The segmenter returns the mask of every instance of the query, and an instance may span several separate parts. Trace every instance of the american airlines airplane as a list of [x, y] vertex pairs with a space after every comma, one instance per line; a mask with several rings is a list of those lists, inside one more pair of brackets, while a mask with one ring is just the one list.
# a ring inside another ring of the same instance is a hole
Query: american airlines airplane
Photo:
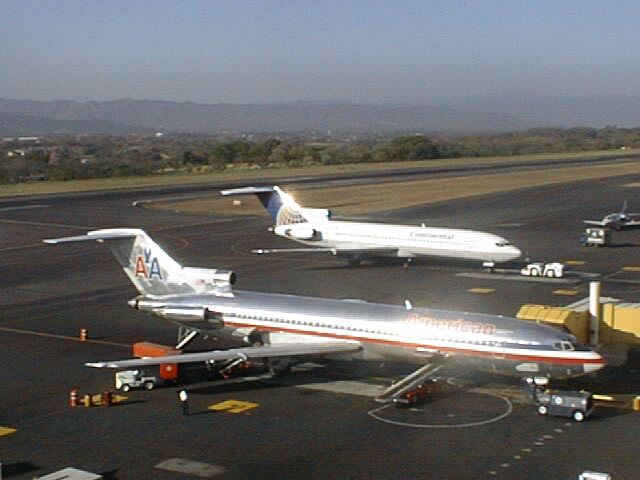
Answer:
[[428, 227], [423, 225], [418, 227], [375, 223], [368, 223], [331, 220], [331, 212], [326, 209], [304, 208], [298, 205], [292, 197], [277, 186], [270, 187], [246, 187], [220, 191], [222, 195], [256, 194], [275, 222], [274, 234], [311, 246], [313, 248], [273, 249], [256, 249], [254, 253], [311, 252], [323, 251], [347, 258], [351, 266], [357, 266], [363, 258], [396, 257], [408, 259], [421, 256], [431, 256], [483, 261], [490, 263], [511, 261], [521, 256], [521, 251], [502, 237], [489, 233], [471, 230]]
[[166, 253], [142, 230], [117, 228], [91, 231], [85, 235], [45, 240], [49, 244], [90, 241], [108, 244], [116, 258], [140, 294], [128, 303], [133, 308], [156, 315], [197, 332], [240, 335], [248, 345], [244, 347], [154, 358], [91, 362], [86, 365], [101, 368], [122, 368], [167, 363], [206, 362], [265, 359], [275, 371], [285, 371], [292, 362], [312, 357], [347, 358], [379, 361], [388, 360], [425, 366], [435, 357], [452, 359], [460, 364], [490, 372], [523, 377], [567, 378], [596, 371], [604, 367], [604, 360], [598, 353], [578, 343], [572, 335], [547, 326], [501, 316], [372, 303], [350, 300], [340, 300], [234, 290], [235, 276], [231, 271], [181, 266]]

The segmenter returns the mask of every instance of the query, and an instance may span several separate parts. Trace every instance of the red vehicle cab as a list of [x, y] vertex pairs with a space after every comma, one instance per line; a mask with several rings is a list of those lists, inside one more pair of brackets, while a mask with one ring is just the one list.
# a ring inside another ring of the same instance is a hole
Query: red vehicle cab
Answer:
[[398, 397], [393, 399], [393, 403], [397, 406], [411, 406], [425, 401], [430, 397], [442, 391], [442, 384], [434, 379], [430, 379], [408, 390]]

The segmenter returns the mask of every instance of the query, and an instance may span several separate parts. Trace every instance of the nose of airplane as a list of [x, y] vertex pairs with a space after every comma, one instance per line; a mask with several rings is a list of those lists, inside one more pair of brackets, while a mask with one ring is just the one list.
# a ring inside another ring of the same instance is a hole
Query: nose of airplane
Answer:
[[522, 256], [522, 251], [516, 247], [514, 246], [510, 246], [509, 249], [509, 253], [511, 256], [510, 260], [514, 260]]
[[606, 366], [606, 362], [604, 358], [599, 354], [595, 354], [594, 360], [583, 364], [583, 369], [586, 374], [595, 372], [600, 370]]

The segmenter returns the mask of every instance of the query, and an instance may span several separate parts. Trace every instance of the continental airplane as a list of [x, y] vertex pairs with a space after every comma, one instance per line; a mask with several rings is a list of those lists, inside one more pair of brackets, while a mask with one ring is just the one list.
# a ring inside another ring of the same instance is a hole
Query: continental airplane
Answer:
[[312, 357], [382, 361], [397, 361], [424, 366], [434, 358], [449, 358], [463, 365], [490, 372], [523, 377], [567, 378], [597, 371], [605, 365], [599, 354], [578, 343], [572, 335], [547, 326], [501, 316], [344, 300], [234, 290], [235, 274], [227, 270], [183, 267], [169, 256], [143, 230], [115, 228], [91, 231], [84, 235], [45, 240], [49, 244], [90, 241], [107, 244], [140, 294], [128, 302], [133, 308], [156, 315], [197, 332], [240, 335], [248, 345], [244, 347], [153, 358], [93, 362], [86, 365], [101, 368], [120, 368], [169, 363], [204, 362], [210, 364], [220, 361], [262, 359], [285, 372], [291, 363]]
[[277, 186], [270, 187], [246, 187], [220, 191], [222, 195], [255, 194], [272, 217], [275, 223], [273, 230], [276, 235], [308, 245], [313, 248], [273, 249], [255, 249], [254, 253], [311, 252], [323, 251], [347, 258], [351, 266], [357, 266], [363, 258], [394, 257], [409, 259], [421, 256], [431, 256], [483, 261], [490, 263], [511, 261], [521, 256], [521, 251], [502, 237], [489, 233], [471, 230], [428, 227], [424, 225], [418, 227], [386, 224], [339, 221], [331, 220], [331, 213], [328, 209], [305, 208], [299, 206], [293, 198]]
[[608, 214], [600, 221], [594, 220], [582, 220], [586, 224], [604, 227], [612, 228], [615, 230], [620, 230], [626, 227], [636, 227], [640, 225], [640, 221], [636, 220], [640, 213], [627, 213], [627, 202], [625, 199], [621, 210], [622, 211]]

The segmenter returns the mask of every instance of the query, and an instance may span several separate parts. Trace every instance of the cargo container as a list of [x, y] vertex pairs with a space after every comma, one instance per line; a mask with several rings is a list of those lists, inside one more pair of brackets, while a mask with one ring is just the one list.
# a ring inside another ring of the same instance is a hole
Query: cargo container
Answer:
[[[160, 357], [170, 355], [178, 355], [182, 353], [181, 351], [174, 348], [175, 347], [149, 342], [138, 342], [133, 344], [133, 356], [141, 358], [146, 357]], [[178, 380], [179, 370], [177, 363], [159, 364], [159, 377], [165, 382], [174, 382]]]
[[181, 350], [177, 350], [171, 346], [164, 345], [148, 342], [138, 342], [133, 344], [133, 356], [141, 358], [144, 357], [157, 357], [169, 355], [177, 355], [181, 354]]

